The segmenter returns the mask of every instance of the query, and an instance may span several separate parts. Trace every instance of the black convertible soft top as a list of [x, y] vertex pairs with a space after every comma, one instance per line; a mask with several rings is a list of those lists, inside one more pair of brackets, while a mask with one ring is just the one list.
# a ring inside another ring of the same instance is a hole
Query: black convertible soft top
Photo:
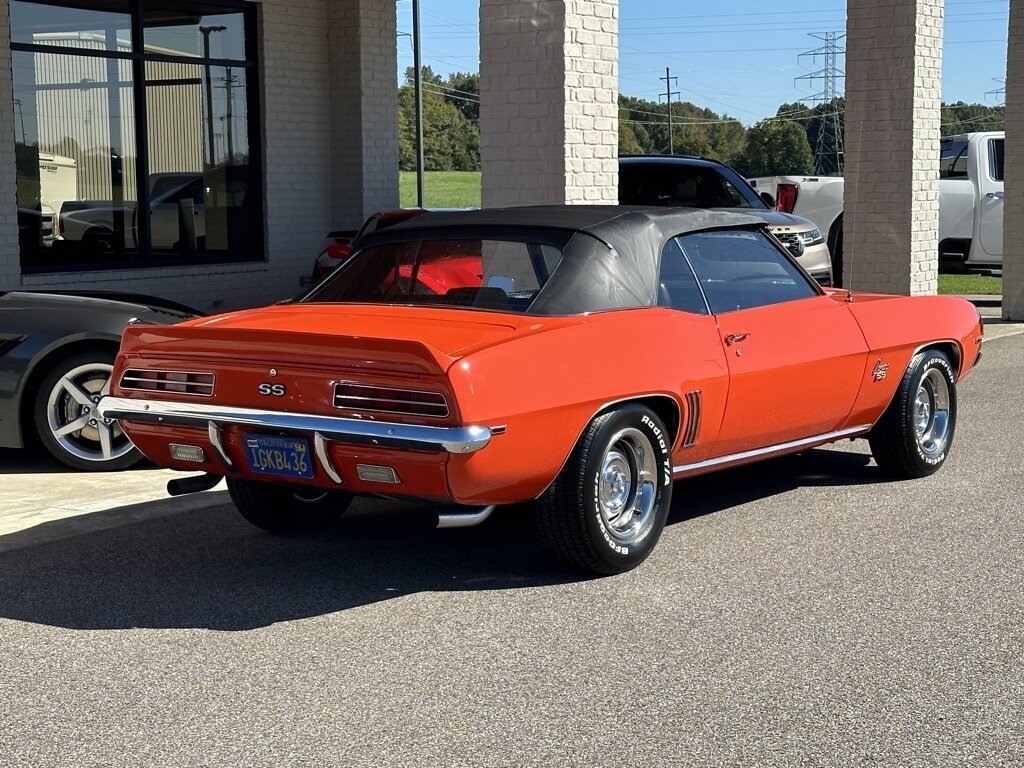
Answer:
[[359, 245], [364, 248], [382, 244], [413, 240], [460, 239], [523, 239], [557, 233], [564, 243], [562, 263], [553, 273], [530, 308], [530, 314], [557, 315], [651, 306], [657, 305], [660, 256], [665, 243], [672, 237], [698, 231], [725, 228], [764, 228], [764, 222], [755, 216], [715, 210], [658, 207], [654, 208], [611, 205], [546, 205], [423, 214], [366, 237]]

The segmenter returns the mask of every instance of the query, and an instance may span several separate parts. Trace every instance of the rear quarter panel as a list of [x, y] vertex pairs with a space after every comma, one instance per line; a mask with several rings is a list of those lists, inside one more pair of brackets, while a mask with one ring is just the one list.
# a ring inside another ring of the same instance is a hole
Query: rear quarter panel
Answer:
[[612, 403], [657, 394], [671, 399], [678, 414], [687, 418], [680, 393], [701, 389], [703, 397], [703, 417], [696, 447], [680, 449], [678, 431], [674, 441], [673, 462], [685, 451], [687, 461], [703, 460], [720, 426], [727, 393], [727, 365], [714, 319], [658, 308], [593, 314], [576, 324], [518, 339], [477, 352], [453, 364], [448, 376], [458, 401], [463, 423], [506, 427], [506, 432], [494, 436], [487, 448], [474, 454], [451, 456], [448, 467], [449, 485], [453, 498], [464, 503], [498, 503], [535, 498], [548, 487], [569, 457], [580, 435], [596, 414]]

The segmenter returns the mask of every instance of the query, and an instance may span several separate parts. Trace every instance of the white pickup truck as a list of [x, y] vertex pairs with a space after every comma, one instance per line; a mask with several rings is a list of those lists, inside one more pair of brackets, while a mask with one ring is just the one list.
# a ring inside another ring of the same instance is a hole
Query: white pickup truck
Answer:
[[[1004, 171], [1004, 131], [968, 133], [941, 139], [940, 185], [939, 258], [946, 266], [974, 269], [1002, 268]], [[774, 194], [778, 210], [795, 214], [813, 221], [821, 231], [826, 233], [836, 280], [841, 280], [844, 180], [838, 177], [779, 176], [750, 179], [750, 183], [761, 192]]]

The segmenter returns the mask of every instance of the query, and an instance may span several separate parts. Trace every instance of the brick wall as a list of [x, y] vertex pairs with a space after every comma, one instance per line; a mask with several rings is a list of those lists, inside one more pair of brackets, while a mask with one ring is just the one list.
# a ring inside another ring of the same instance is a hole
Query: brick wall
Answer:
[[[259, 3], [261, 96], [264, 117], [261, 137], [264, 153], [266, 261], [245, 264], [84, 272], [20, 276], [16, 222], [13, 108], [0, 108], [0, 289], [88, 288], [152, 293], [209, 310], [259, 305], [297, 294], [328, 229], [357, 227], [367, 210], [397, 206], [397, 170], [395, 4], [358, 0], [263, 0]], [[0, 55], [9, 65], [0, 67], [0, 105], [13, 103], [6, 1], [0, 7]], [[338, 103], [356, 106], [359, 121], [338, 126]], [[339, 158], [357, 158], [363, 167], [352, 177], [340, 172]], [[360, 50], [353, 66], [336, 51]]]
[[483, 205], [487, 207], [544, 203], [592, 203], [617, 201], [618, 74], [617, 69], [617, 0], [537, 0], [533, 2], [508, 2], [504, 0], [480, 0], [481, 93], [481, 158], [483, 169]]
[[844, 240], [844, 285], [858, 289], [907, 294], [928, 294], [936, 291], [938, 238], [938, 178], [937, 159], [939, 152], [943, 0], [849, 0], [847, 7]]
[[[396, 14], [394, 3], [382, 3], [377, 0], [353, 0], [344, 3], [336, 2], [329, 4], [329, 39], [346, 40], [347, 44], [330, 46], [331, 101], [334, 130], [331, 143], [333, 163], [332, 196], [333, 220], [339, 228], [357, 228], [371, 213], [398, 207], [398, 159]], [[353, 99], [350, 95], [363, 93], [363, 99]]]
[[1024, 40], [1024, 4], [1016, 2], [1010, 4], [1010, 21], [1006, 92], [1006, 128], [1005, 163], [1003, 309], [1003, 318], [1020, 322], [1024, 320], [1024, 44], [1018, 41]]

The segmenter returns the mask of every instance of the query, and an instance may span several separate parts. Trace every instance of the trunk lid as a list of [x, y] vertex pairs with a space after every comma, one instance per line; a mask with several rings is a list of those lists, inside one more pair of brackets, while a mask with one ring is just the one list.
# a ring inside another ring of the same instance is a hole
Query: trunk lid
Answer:
[[398, 306], [290, 304], [202, 318], [166, 327], [128, 326], [122, 342], [122, 352], [152, 357], [318, 367], [412, 375], [438, 375], [464, 356], [519, 335], [537, 333], [549, 327], [571, 323], [575, 318], [541, 318], [483, 311]]

